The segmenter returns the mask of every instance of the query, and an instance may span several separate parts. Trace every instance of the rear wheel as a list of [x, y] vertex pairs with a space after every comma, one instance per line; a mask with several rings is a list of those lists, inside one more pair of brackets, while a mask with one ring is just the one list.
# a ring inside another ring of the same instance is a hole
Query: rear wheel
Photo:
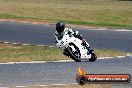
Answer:
[[91, 53], [91, 58], [89, 60], [90, 62], [94, 62], [97, 58], [97, 56], [93, 53]]
[[81, 62], [80, 56], [81, 58], [80, 50], [79, 49], [75, 44], [71, 43], [72, 44], [68, 44], [70, 45], [67, 49], [68, 54], [69, 52], [70, 59], [71, 57], [74, 61], [78, 62]]

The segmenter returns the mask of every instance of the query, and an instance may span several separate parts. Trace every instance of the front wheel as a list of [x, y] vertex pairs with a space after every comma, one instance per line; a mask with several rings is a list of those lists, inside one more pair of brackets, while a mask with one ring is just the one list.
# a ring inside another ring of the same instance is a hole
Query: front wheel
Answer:
[[68, 44], [71, 46], [67, 47], [67, 52], [69, 53], [70, 59], [71, 57], [74, 61], [78, 62], [81, 62], [80, 56], [81, 58], [80, 50], [79, 49], [75, 44], [71, 43], [72, 44]]
[[94, 62], [97, 58], [97, 56], [93, 53], [91, 53], [91, 58], [89, 60], [90, 62]]

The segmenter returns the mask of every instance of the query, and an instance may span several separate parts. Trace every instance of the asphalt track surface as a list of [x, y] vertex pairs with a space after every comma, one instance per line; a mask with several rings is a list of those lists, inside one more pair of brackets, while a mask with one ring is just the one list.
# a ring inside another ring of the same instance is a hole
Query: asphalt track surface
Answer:
[[[55, 45], [54, 42], [54, 37], [53, 35], [55, 31], [55, 26], [51, 25], [42, 25], [24, 24], [20, 23], [6, 22], [0, 22], [0, 41], [10, 42], [14, 43], [25, 43], [38, 45]], [[89, 43], [93, 48], [104, 49], [121, 50], [129, 52], [132, 52], [132, 31], [119, 31], [107, 30], [103, 30], [93, 29], [95, 30], [89, 29], [74, 28], [75, 30], [79, 30], [79, 33], [83, 35], [84, 37]]]
[[[69, 84], [76, 83], [76, 75], [78, 67], [81, 66], [85, 69], [88, 74], [114, 74], [128, 74], [132, 75], [132, 57], [128, 57], [124, 58], [106, 59], [103, 60], [99, 59], [95, 62], [91, 63], [92, 62], [79, 62], [79, 63], [72, 61], [74, 62], [57, 62], [39, 63], [31, 63], [13, 64], [1, 64], [0, 67], [0, 81], [2, 86], [19, 86], [36, 85], [41, 85], [58, 84]], [[132, 83], [128, 84], [114, 84], [114, 87], [121, 88], [130, 88], [132, 87]]]
[[[90, 62], [78, 62], [80, 63], [72, 62], [58, 62], [38, 63], [34, 63], [10, 64], [0, 64], [0, 82], [1, 86], [11, 86], [32, 85], [39, 85], [58, 84], [71, 84], [76, 82], [75, 79], [78, 67], [81, 66], [86, 70], [86, 72], [91, 74], [94, 73], [104, 74], [106, 73], [113, 74], [113, 73], [117, 74], [121, 74], [123, 73], [132, 75], [132, 57], [127, 57], [118, 59], [120, 58], [97, 60], [98, 61], [92, 63]], [[54, 38], [53, 34], [55, 30], [55, 26], [43, 25], [22, 24], [20, 23], [0, 22], [0, 41], [5, 41], [14, 43], [15, 42], [20, 43], [24, 43], [40, 45], [54, 45]], [[128, 52], [132, 52], [132, 31], [123, 31], [103, 30], [91, 30], [81, 29], [81, 30], [76, 28], [84, 37], [92, 46], [94, 48], [104, 49], [123, 50]], [[113, 86], [116, 88], [131, 88], [132, 84], [128, 84], [117, 84]]]

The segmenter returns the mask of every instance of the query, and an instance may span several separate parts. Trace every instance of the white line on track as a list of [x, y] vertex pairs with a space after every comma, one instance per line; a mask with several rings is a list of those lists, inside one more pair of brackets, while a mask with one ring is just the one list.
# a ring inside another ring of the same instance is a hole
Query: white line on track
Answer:
[[51, 84], [49, 85], [56, 86], [66, 85], [68, 84]]
[[99, 58], [96, 59], [107, 59], [116, 58], [114, 57], [101, 57]]
[[44, 45], [35, 45], [38, 46], [46, 46]]
[[3, 43], [7, 44], [11, 44], [8, 42], [3, 42]]
[[[74, 60], [60, 60], [56, 61], [38, 61], [24, 62], [14, 62], [0, 63], [1, 64], [26, 64], [39, 63], [55, 63], [68, 62], [74, 62]], [[131, 57], [132, 57], [132, 55], [128, 55], [130, 56], [123, 56], [109, 57], [101, 57], [97, 59], [107, 59], [118, 58]]]
[[17, 45], [21, 43], [12, 43], [13, 45]]
[[53, 63], [57, 62], [55, 63], [64, 62], [75, 62], [72, 60], [61, 60], [57, 61], [37, 61], [25, 62], [13, 62], [1, 63], [0, 64], [26, 64], [39, 63]]
[[122, 29], [117, 30], [119, 29], [113, 30], [114, 31], [123, 31], [121, 32], [125, 31], [123, 32], [128, 31], [132, 31], [132, 30]]
[[[13, 88], [25, 88], [30, 87], [28, 88], [33, 87], [42, 87], [55, 86], [59, 86], [72, 85], [77, 85], [79, 83], [73, 83], [71, 84], [55, 84], [43, 85], [35, 85], [23, 86], [13, 86]], [[1, 88], [11, 88], [9, 87], [0, 87]]]
[[127, 56], [125, 56], [115, 56], [118, 58], [123, 58]]
[[109, 30], [106, 28], [97, 28], [99, 29], [93, 28], [94, 29], [90, 28], [87, 28], [89, 29], [84, 29], [87, 30], [94, 31], [94, 30], [98, 31]]
[[48, 46], [51, 47], [56, 47], [54, 46]]
[[[40, 85], [38, 86], [43, 87], [49, 86], [51, 85]], [[37, 85], [36, 84], [36, 86], [37, 86]]]
[[17, 88], [25, 88], [29, 86], [27, 86], [14, 86]]
[[21, 44], [27, 46], [31, 44]]

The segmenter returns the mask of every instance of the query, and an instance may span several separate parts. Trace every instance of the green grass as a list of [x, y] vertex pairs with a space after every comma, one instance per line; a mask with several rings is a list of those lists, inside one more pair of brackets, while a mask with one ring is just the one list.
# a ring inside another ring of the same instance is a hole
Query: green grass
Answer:
[[[71, 61], [71, 58], [64, 56], [62, 52], [63, 52], [62, 50], [55, 47], [49, 48], [51, 47], [45, 46], [30, 46], [16, 45], [4, 44], [0, 44], [0, 61], [1, 63], [8, 62], [23, 62], [27, 61], [25, 62], [32, 61], [51, 61], [64, 60], [68, 60], [70, 59]], [[126, 52], [119, 51], [107, 50], [103, 50], [95, 49], [95, 52], [98, 57], [110, 57], [114, 56], [113, 57], [122, 55], [126, 55]]]
[[39, 46], [41, 47], [33, 46], [21, 46], [20, 44], [20, 46], [4, 44], [0, 44], [0, 62], [16, 62], [31, 61], [47, 61], [62, 60], [67, 58], [64, 56], [63, 55], [61, 51], [62, 50], [60, 50], [56, 48], [50, 48], [46, 46], [44, 47]]
[[108, 0], [0, 0], [0, 18], [10, 19], [25, 20], [29, 20], [55, 22], [61, 20], [71, 24], [76, 24], [92, 26], [104, 26], [118, 28], [125, 28], [132, 29], [132, 2], [130, 1], [126, 1]]

